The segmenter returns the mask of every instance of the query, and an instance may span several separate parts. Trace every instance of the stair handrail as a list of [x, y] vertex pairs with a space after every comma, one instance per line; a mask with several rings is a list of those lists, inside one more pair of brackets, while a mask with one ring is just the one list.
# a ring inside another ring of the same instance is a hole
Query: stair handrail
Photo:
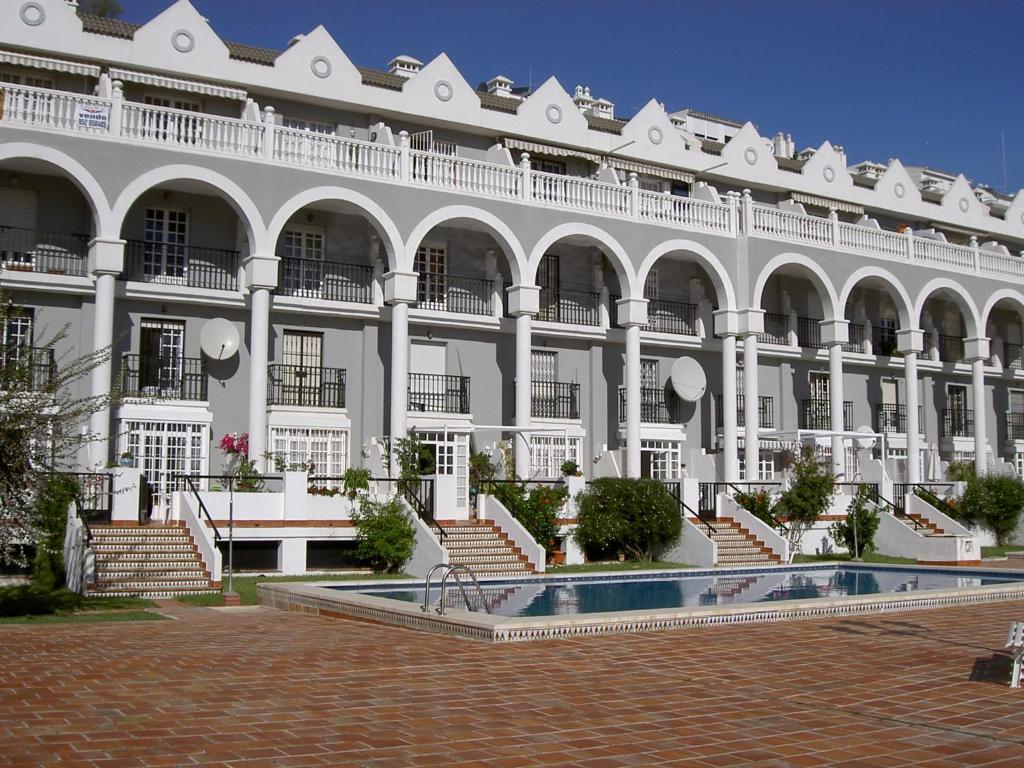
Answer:
[[[770, 518], [776, 529], [780, 535], [788, 535], [789, 529], [784, 521], [769, 510], [767, 514]], [[733, 490], [734, 494], [733, 499], [735, 502], [735, 493], [741, 493], [746, 494], [748, 493], [739, 488], [736, 484], [729, 482], [725, 483], [725, 485]], [[748, 510], [746, 510], [755, 517], [759, 516]]]
[[470, 577], [476, 590], [481, 603], [488, 614], [492, 613], [491, 609], [487, 602], [486, 597], [472, 569], [464, 564], [459, 563], [448, 565], [442, 576], [440, 590], [441, 590], [438, 613], [444, 615], [446, 599], [446, 583], [449, 576], [453, 575], [468, 609], [474, 611], [469, 600], [463, 584], [459, 576], [459, 572], [464, 572]]
[[874, 500], [877, 506], [882, 506], [883, 510], [890, 514], [895, 518], [904, 522], [908, 522], [912, 524], [916, 532], [926, 527], [920, 521], [906, 514], [905, 510], [901, 513], [894, 503], [887, 499], [879, 493], [877, 493]]
[[[953, 510], [959, 513], [959, 508], [956, 503], [950, 504], [945, 500], [941, 498], [926, 485], [922, 484], [913, 484], [911, 491], [913, 493], [933, 507], [938, 511], [944, 513], [948, 510]], [[953, 484], [943, 484], [943, 486], [952, 490]]]
[[413, 480], [403, 478], [381, 477], [373, 477], [372, 481], [385, 482], [394, 482], [397, 492], [402, 496], [417, 515], [426, 523], [435, 529], [442, 543], [447, 538], [447, 534], [437, 520], [425, 500], [420, 498], [417, 487], [425, 483], [429, 484], [431, 497], [433, 493], [433, 480], [426, 478], [417, 478]]
[[183, 479], [188, 487], [189, 491], [194, 495], [199, 504], [200, 516], [205, 516], [210, 526], [213, 530], [215, 542], [220, 542], [222, 537], [214, 521], [201, 497], [199, 490], [196, 485], [192, 476], [183, 474], [181, 475], [176, 475], [174, 479]]
[[709, 534], [713, 535], [717, 532], [713, 525], [707, 520], [702, 517], [699, 510], [695, 512], [683, 499], [681, 493], [677, 493], [673, 490], [673, 486], [678, 487], [680, 481], [662, 480], [662, 485], [673, 499], [677, 502], [681, 511], [685, 513], [687, 512], [694, 517], [703, 525], [708, 529]]
[[75, 516], [81, 521], [86, 533], [86, 545], [88, 546], [92, 543], [93, 533], [91, 528], [85, 516], [81, 514], [80, 506], [80, 502], [77, 496], [71, 500], [73, 501], [75, 512]]

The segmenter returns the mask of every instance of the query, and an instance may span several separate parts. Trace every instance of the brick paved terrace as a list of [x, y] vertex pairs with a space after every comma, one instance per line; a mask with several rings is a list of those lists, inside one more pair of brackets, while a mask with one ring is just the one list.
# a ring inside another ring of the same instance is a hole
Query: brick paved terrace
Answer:
[[1007, 688], [1007, 667], [991, 661], [1011, 620], [1024, 620], [1024, 602], [1005, 602], [853, 619], [742, 626], [518, 644], [494, 645], [345, 620], [298, 616], [261, 608], [219, 610], [162, 604], [176, 621], [0, 627], [0, 765], [486, 766], [844, 766], [848, 768], [996, 766], [1024, 766], [1024, 690]]

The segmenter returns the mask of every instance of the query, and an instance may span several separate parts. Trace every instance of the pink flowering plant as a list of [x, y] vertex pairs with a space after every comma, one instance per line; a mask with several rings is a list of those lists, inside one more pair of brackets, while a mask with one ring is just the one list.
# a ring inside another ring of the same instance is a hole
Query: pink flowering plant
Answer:
[[262, 492], [264, 488], [263, 477], [255, 461], [249, 458], [249, 433], [236, 433], [226, 433], [221, 439], [219, 445], [221, 452], [230, 457], [239, 456], [237, 466], [232, 468], [229, 463], [228, 473], [235, 478], [234, 489], [240, 492]]
[[249, 445], [248, 447], [249, 436], [247, 432], [239, 433], [235, 432], [225, 434], [221, 439], [219, 445], [220, 450], [225, 454], [230, 455], [240, 454], [244, 456], [248, 456]]

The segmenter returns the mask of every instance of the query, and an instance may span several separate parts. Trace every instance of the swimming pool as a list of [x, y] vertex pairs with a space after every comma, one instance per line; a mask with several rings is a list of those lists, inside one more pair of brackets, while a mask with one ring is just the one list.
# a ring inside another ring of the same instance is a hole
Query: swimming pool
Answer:
[[[413, 579], [393, 582], [299, 583], [259, 583], [256, 596], [262, 605], [289, 611], [334, 618], [354, 618], [491, 642], [510, 642], [609, 634], [682, 629], [731, 623], [758, 623], [897, 612], [1001, 600], [1024, 600], [1024, 572], [933, 566], [899, 566], [823, 563], [726, 569], [698, 569], [562, 576], [530, 576], [517, 579], [480, 580], [493, 614], [466, 610], [456, 589], [446, 593], [449, 609], [441, 616], [433, 609], [422, 611], [424, 581]], [[439, 598], [438, 586], [431, 587], [431, 604]]]

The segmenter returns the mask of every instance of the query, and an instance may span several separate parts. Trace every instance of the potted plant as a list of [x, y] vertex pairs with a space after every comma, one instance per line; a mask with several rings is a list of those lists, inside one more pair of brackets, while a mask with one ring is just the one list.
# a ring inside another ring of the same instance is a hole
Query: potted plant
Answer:
[[371, 478], [371, 473], [369, 469], [363, 468], [349, 467], [345, 472], [342, 479], [345, 495], [351, 500], [355, 500], [360, 491], [368, 491]]
[[563, 477], [578, 477], [582, 476], [582, 471], [577, 462], [568, 460], [563, 462], [560, 470]]

